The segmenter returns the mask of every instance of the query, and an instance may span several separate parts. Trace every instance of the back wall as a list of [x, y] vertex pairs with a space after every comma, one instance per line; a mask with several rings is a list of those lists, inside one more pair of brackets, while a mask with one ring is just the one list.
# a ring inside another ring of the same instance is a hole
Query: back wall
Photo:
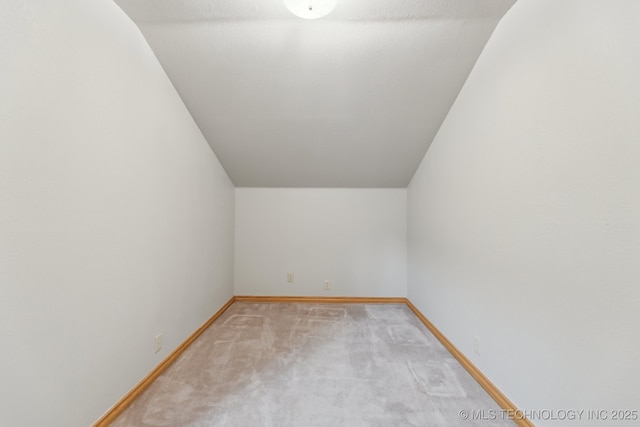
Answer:
[[[236, 188], [235, 264], [235, 295], [353, 296], [406, 297], [406, 189], [318, 189]], [[294, 283], [287, 282], [287, 273], [294, 273]], [[331, 290], [324, 290], [324, 280], [330, 280]]]

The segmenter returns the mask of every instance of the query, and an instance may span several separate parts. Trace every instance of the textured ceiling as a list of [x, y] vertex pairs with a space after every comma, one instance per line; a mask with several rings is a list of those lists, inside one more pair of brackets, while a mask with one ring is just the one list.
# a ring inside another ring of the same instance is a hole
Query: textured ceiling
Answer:
[[407, 185], [495, 26], [515, 0], [339, 0], [336, 9], [327, 17], [313, 21], [302, 20], [289, 13], [281, 0], [115, 0], [118, 5], [137, 23], [211, 146], [237, 187], [403, 187]]

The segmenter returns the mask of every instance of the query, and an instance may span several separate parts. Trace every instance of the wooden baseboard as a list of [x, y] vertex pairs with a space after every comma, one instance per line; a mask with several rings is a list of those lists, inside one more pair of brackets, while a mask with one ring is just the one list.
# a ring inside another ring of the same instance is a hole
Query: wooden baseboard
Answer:
[[107, 427], [128, 407], [134, 402], [136, 398], [144, 392], [186, 349], [220, 316], [234, 303], [236, 297], [233, 297], [224, 305], [208, 320], [192, 334], [179, 346], [174, 350], [153, 370], [135, 386], [98, 420], [93, 425], [93, 427]]
[[334, 297], [312, 296], [236, 296], [234, 301], [243, 302], [272, 303], [292, 303], [296, 302], [305, 303], [336, 303], [383, 304], [389, 304], [398, 303], [403, 304], [406, 302], [406, 298], [402, 297]]
[[[496, 402], [501, 408], [509, 413], [521, 413], [518, 409], [474, 364], [447, 339], [408, 299], [405, 299], [406, 304], [429, 330], [443, 345], [452, 355], [469, 373], [480, 385]], [[519, 417], [513, 420], [519, 427], [535, 427], [531, 421], [523, 417]]]

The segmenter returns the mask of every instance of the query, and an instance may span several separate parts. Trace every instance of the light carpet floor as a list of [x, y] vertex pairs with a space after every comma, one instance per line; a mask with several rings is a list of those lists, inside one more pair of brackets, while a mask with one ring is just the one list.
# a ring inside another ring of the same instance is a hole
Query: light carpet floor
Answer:
[[[180, 358], [147, 389], [111, 426], [117, 427], [170, 426], [206, 427], [213, 426], [299, 427], [316, 426], [461, 426], [514, 426], [511, 421], [502, 419], [499, 407], [422, 324], [404, 304], [240, 303], [236, 302], [186, 350]], [[464, 410], [482, 414], [495, 420], [464, 420], [459, 414]]]

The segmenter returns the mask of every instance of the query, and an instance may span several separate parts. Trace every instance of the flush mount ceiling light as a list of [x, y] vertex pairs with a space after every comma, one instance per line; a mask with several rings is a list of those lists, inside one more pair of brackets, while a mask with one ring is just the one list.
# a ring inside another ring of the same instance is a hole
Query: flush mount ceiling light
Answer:
[[309, 19], [317, 19], [327, 15], [336, 7], [337, 0], [284, 0], [284, 2], [289, 11], [300, 18]]

